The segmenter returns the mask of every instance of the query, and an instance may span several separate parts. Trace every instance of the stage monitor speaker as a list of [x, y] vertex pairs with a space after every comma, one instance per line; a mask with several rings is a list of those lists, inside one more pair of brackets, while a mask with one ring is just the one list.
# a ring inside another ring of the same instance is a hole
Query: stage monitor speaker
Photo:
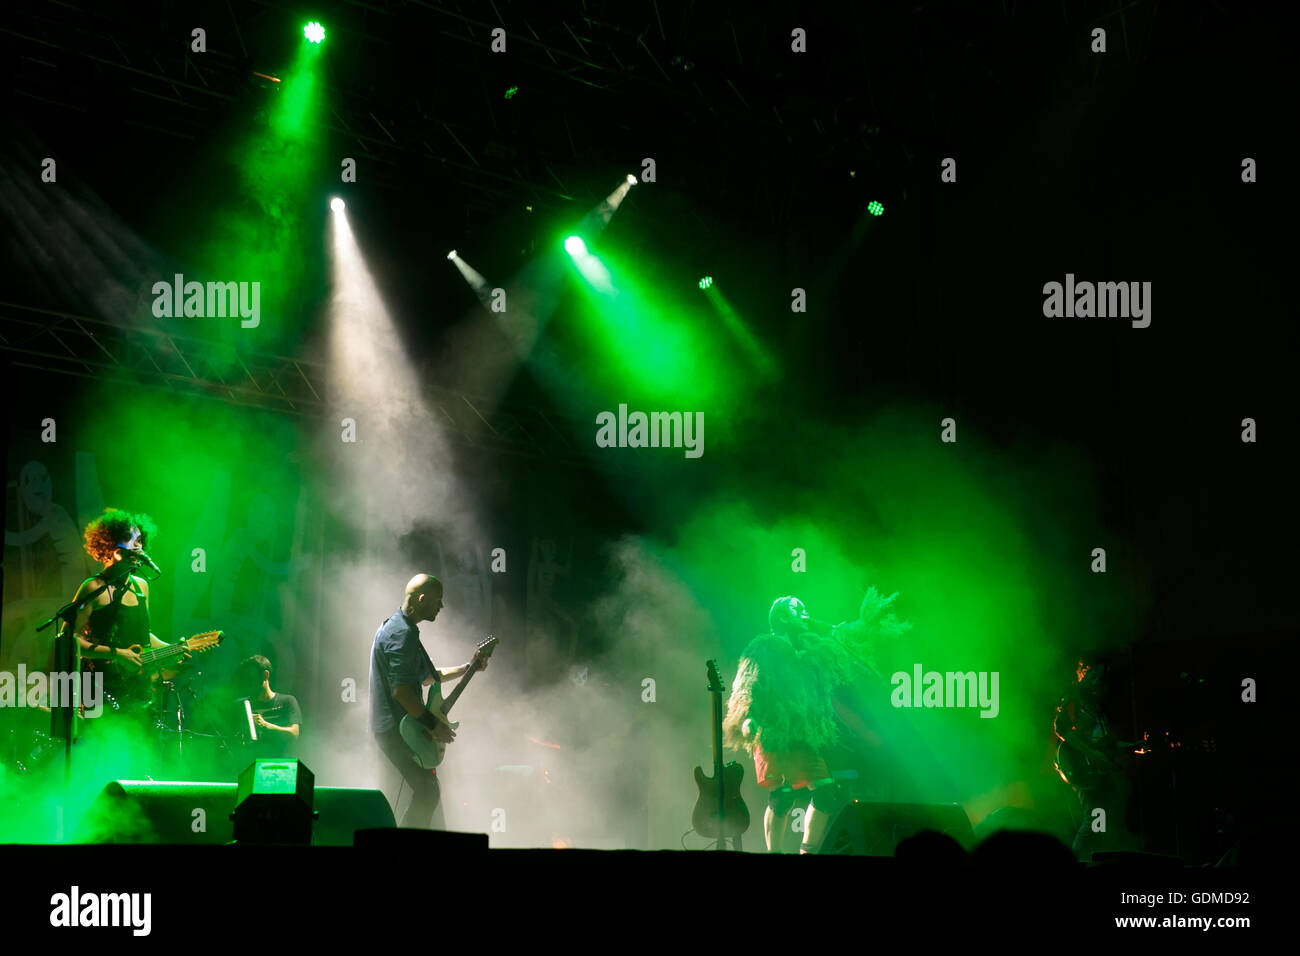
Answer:
[[[134, 844], [228, 844], [235, 838], [231, 816], [237, 801], [237, 784], [117, 780], [104, 787], [80, 821], [75, 842]], [[392, 810], [381, 791], [370, 789], [316, 787], [314, 807], [318, 814], [312, 839], [313, 845], [352, 846], [355, 830], [396, 826]]]
[[924, 830], [933, 830], [950, 836], [966, 850], [970, 850], [973, 842], [972, 828], [963, 807], [956, 804], [926, 805], [922, 804], [869, 803], [856, 801], [844, 807], [830, 822], [819, 853], [835, 855], [854, 855], [892, 857], [899, 842]]
[[255, 761], [239, 776], [236, 807], [233, 814], [235, 840], [241, 844], [281, 844], [308, 845], [312, 844], [313, 826], [317, 814], [313, 809], [315, 793], [314, 775], [301, 761], [262, 758]]

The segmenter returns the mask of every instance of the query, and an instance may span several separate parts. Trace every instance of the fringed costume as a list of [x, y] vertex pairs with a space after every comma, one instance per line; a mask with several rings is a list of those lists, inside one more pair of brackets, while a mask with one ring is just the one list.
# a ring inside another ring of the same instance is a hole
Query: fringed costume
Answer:
[[897, 595], [882, 596], [873, 586], [864, 596], [857, 619], [832, 626], [813, 621], [799, 598], [786, 597], [776, 600], [769, 614], [770, 634], [755, 637], [743, 651], [723, 726], [725, 745], [752, 754], [759, 785], [773, 793], [770, 809], [787, 815], [794, 802], [793, 789], [829, 792], [835, 787], [824, 754], [840, 737], [835, 704], [836, 690], [867, 674], [875, 675], [875, 649], [878, 643], [904, 633], [911, 625], [898, 619], [891, 608]]

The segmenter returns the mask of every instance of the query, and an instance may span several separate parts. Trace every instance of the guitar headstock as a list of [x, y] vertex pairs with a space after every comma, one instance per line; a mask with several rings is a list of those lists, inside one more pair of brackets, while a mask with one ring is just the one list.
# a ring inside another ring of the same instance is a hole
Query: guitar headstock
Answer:
[[707, 662], [707, 671], [709, 683], [708, 690], [712, 693], [724, 693], [725, 691], [717, 667], [716, 660], [710, 658]]
[[478, 643], [474, 656], [475, 660], [485, 660], [490, 657], [500, 640], [490, 635], [485, 639]]
[[222, 642], [224, 633], [219, 630], [198, 633], [190, 637], [186, 643], [190, 653], [196, 653], [208, 651], [216, 647]]

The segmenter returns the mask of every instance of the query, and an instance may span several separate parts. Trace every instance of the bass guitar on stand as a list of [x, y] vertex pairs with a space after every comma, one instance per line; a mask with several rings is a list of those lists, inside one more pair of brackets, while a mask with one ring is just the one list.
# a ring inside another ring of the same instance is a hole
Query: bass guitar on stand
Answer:
[[733, 838], [735, 850], [741, 850], [741, 836], [750, 826], [750, 815], [740, 793], [743, 769], [738, 762], [723, 763], [722, 731], [723, 715], [723, 686], [714, 659], [707, 662], [708, 689], [712, 697], [712, 717], [714, 772], [710, 779], [699, 766], [695, 767], [694, 774], [699, 793], [692, 815], [692, 824], [695, 831], [706, 837], [717, 838], [716, 850], [725, 850], [725, 838]]

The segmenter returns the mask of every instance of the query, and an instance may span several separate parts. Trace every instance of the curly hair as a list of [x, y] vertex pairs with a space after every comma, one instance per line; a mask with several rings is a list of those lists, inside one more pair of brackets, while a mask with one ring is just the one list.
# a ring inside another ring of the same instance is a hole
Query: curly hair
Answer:
[[102, 514], [87, 525], [84, 532], [85, 549], [92, 558], [106, 565], [111, 562], [119, 544], [130, 539], [132, 527], [137, 528], [141, 531], [141, 546], [147, 548], [151, 540], [157, 533], [157, 526], [149, 515], [141, 513], [132, 513], [118, 508], [106, 508]]

